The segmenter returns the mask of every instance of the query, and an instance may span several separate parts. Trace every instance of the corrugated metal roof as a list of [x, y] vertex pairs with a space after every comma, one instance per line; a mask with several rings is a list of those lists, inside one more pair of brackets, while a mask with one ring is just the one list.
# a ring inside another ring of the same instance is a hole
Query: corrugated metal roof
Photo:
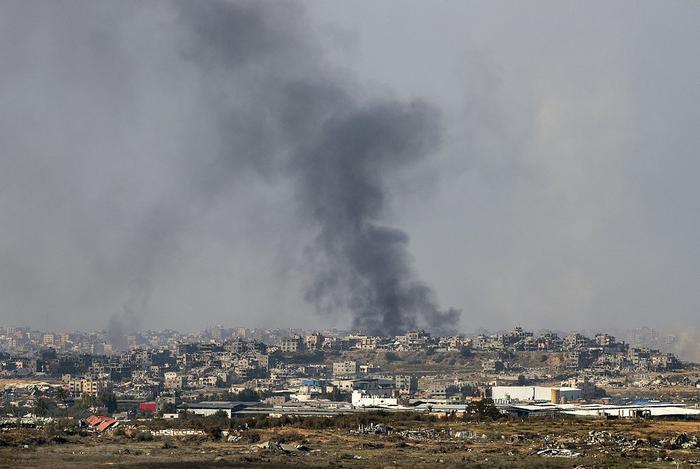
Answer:
[[88, 425], [93, 426], [97, 425], [101, 421], [101, 417], [94, 415], [92, 415], [86, 419], [86, 423], [87, 421]]
[[96, 428], [98, 432], [102, 432], [111, 427], [119, 423], [118, 422], [118, 421], [114, 419], [110, 418], [107, 418], [101, 422]]
[[118, 423], [116, 419], [110, 418], [112, 417], [92, 415], [85, 420], [91, 427], [96, 428], [97, 431], [101, 432], [105, 430]]
[[203, 402], [189, 403], [188, 407], [192, 409], [229, 409], [233, 410], [248, 407], [255, 406], [260, 404], [260, 402], [254, 401], [205, 401]]

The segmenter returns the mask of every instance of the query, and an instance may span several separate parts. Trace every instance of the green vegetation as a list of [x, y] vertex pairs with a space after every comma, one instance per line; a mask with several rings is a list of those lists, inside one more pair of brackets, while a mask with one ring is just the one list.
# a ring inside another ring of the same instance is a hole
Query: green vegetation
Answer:
[[498, 409], [495, 405], [492, 399], [483, 399], [475, 401], [471, 401], [467, 406], [464, 416], [464, 420], [497, 420], [505, 417]]
[[389, 362], [401, 361], [401, 357], [396, 353], [392, 352], [386, 352], [384, 356], [385, 360]]

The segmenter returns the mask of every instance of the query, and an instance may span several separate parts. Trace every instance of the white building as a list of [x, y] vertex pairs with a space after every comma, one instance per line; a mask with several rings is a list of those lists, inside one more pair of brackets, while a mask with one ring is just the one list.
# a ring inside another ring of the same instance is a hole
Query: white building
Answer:
[[581, 399], [582, 393], [581, 389], [573, 387], [556, 387], [534, 386], [493, 386], [491, 389], [491, 396], [495, 403], [500, 404], [514, 402], [553, 402], [555, 403], [568, 402]]
[[364, 391], [356, 390], [352, 394], [352, 405], [355, 407], [373, 407], [394, 406], [398, 406], [399, 403], [397, 398], [390, 395], [385, 395], [369, 394]]

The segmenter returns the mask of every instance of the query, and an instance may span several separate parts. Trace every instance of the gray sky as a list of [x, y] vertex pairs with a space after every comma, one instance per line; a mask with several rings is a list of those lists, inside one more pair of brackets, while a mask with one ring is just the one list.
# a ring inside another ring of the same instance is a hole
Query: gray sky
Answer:
[[[314, 273], [307, 254], [317, 231], [298, 189], [307, 180], [284, 164], [286, 154], [298, 152], [316, 120], [306, 118], [291, 139], [274, 121], [289, 107], [272, 96], [289, 81], [321, 83], [312, 90], [341, 89], [343, 98], [327, 97], [318, 106], [366, 108], [375, 100], [409, 103], [417, 99], [434, 108], [442, 143], [426, 147], [425, 155], [397, 169], [381, 167], [384, 202], [379, 222], [409, 234], [410, 274], [433, 287], [437, 304], [462, 309], [461, 329], [525, 326], [568, 329], [646, 325], [696, 329], [700, 298], [699, 201], [700, 147], [700, 5], [696, 2], [324, 1], [266, 3], [248, 20], [211, 11], [207, 2], [1, 2], [0, 20], [0, 323], [69, 328], [105, 327], [110, 319], [135, 309], [139, 327], [198, 329], [213, 324], [281, 327], [348, 326], [348, 314], [318, 314], [303, 294]], [[237, 159], [226, 159], [234, 147]]]

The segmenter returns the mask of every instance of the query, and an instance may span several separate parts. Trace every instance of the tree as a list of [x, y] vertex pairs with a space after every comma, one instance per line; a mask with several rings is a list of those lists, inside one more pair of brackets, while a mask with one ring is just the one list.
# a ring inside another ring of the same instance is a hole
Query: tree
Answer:
[[104, 406], [106, 407], [108, 412], [112, 413], [117, 411], [117, 402], [116, 397], [114, 393], [110, 391], [106, 391], [101, 393], [99, 399]]
[[178, 411], [177, 407], [174, 403], [168, 402], [163, 405], [162, 410], [163, 413], [177, 413]]
[[68, 391], [63, 387], [57, 387], [55, 391], [55, 395], [56, 399], [62, 401], [60, 402], [64, 402], [67, 400], [68, 396]]
[[35, 401], [34, 408], [34, 413], [38, 416], [45, 416], [49, 415], [51, 411], [52, 404], [47, 398], [40, 397]]
[[249, 389], [244, 389], [238, 393], [237, 398], [238, 400], [243, 401], [257, 401], [261, 400], [259, 395], [256, 391]]
[[502, 415], [491, 398], [486, 398], [470, 402], [467, 406], [465, 414], [465, 419], [474, 418], [478, 420], [486, 419], [490, 420], [494, 420], [502, 417]]
[[385, 353], [385, 359], [389, 362], [398, 361], [402, 359], [395, 353], [390, 351]]
[[96, 407], [100, 405], [100, 402], [98, 398], [94, 396], [87, 394], [83, 394], [81, 397], [81, 403], [83, 407]]

